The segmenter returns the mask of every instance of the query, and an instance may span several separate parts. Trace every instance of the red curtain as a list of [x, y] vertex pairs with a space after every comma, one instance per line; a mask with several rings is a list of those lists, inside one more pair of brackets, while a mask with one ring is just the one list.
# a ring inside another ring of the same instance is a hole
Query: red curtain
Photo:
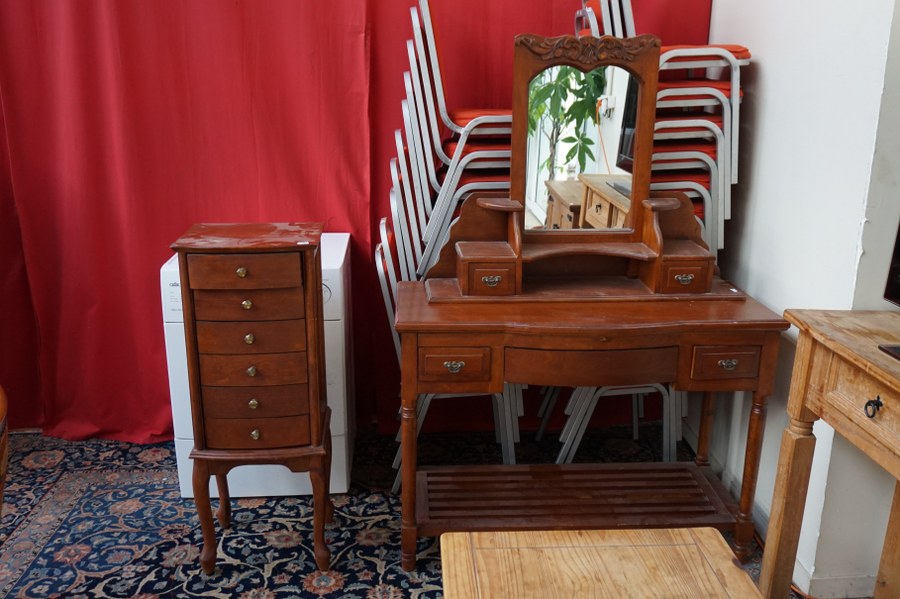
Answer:
[[[0, 331], [0, 383], [9, 391], [12, 427], [43, 426], [47, 434], [69, 438], [105, 437], [140, 442], [172, 438], [157, 270], [171, 253], [167, 246], [194, 222], [277, 221], [322, 221], [328, 231], [349, 231], [353, 237], [352, 257], [357, 406], [361, 421], [392, 422], [397, 408], [398, 375], [371, 257], [379, 217], [388, 215], [389, 160], [393, 153], [393, 131], [401, 126], [402, 72], [407, 69], [405, 41], [411, 36], [409, 9], [415, 0], [87, 0], [78, 3], [49, 0], [7, 0], [0, 4], [0, 283], [4, 314]], [[432, 0], [450, 105], [509, 105], [513, 35], [524, 31], [550, 35], [570, 32], [578, 0]]]

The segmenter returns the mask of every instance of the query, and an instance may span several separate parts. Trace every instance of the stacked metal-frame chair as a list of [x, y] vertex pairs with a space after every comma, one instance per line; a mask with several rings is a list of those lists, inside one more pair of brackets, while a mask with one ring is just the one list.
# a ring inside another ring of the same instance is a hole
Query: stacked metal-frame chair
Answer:
[[[657, 113], [652, 188], [684, 191], [701, 202], [706, 239], [713, 253], [724, 247], [724, 221], [731, 217], [730, 186], [738, 181], [738, 140], [741, 96], [740, 69], [749, 63], [750, 51], [739, 44], [693, 46], [683, 45], [662, 46]], [[630, 0], [589, 0], [576, 14], [576, 28], [594, 35], [634, 36], [636, 31]]]

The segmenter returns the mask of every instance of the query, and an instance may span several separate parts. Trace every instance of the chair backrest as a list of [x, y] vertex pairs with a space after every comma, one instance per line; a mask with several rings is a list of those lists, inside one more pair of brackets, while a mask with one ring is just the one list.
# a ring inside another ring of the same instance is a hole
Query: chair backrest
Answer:
[[[446, 127], [452, 131], [456, 131], [457, 127], [449, 118], [444, 90], [435, 31], [431, 17], [428, 0], [419, 0], [419, 8], [421, 12], [421, 32], [424, 33], [424, 38], [426, 54], [422, 58], [426, 59], [425, 63], [433, 78], [433, 89], [440, 117]], [[414, 20], [414, 34], [419, 20], [414, 8], [411, 10]]]
[[430, 195], [425, 194], [422, 190], [421, 174], [419, 173], [420, 165], [413, 163], [414, 144], [412, 142], [404, 143], [404, 137], [400, 130], [395, 130], [395, 143], [397, 150], [398, 181], [400, 185], [397, 196], [403, 199], [406, 209], [411, 231], [415, 231], [417, 238], [422, 240], [427, 223], [428, 213], [426, 209], [426, 205], [430, 207]]
[[400, 356], [400, 342], [399, 335], [394, 326], [394, 320], [396, 308], [396, 300], [398, 288], [398, 281], [395, 257], [397, 253], [391, 249], [393, 245], [392, 235], [388, 227], [386, 218], [382, 218], [379, 225], [381, 241], [377, 245], [375, 251], [375, 263], [387, 316], [398, 360]]

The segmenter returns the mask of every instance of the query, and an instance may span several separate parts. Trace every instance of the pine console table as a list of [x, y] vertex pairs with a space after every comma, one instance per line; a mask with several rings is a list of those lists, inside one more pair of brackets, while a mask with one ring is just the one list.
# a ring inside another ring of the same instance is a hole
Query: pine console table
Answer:
[[[424, 282], [400, 283], [395, 327], [401, 335], [402, 567], [407, 571], [415, 568], [417, 538], [451, 531], [619, 528], [713, 527], [734, 532], [736, 554], [743, 559], [749, 555], [754, 529], [751, 516], [762, 443], [767, 396], [772, 390], [780, 333], [790, 326], [782, 318], [721, 280], [714, 279], [710, 292], [715, 298], [645, 296], [636, 300], [564, 301], [533, 301], [520, 296], [486, 303], [430, 301]], [[504, 382], [541, 385], [586, 386], [673, 383], [678, 390], [705, 392], [698, 451], [695, 462], [627, 464], [503, 465], [417, 469], [416, 398], [421, 393], [500, 393]], [[707, 465], [715, 391], [752, 391], [752, 401], [740, 498], [736, 503]]]
[[[780, 598], [788, 596], [796, 557], [815, 444], [812, 428], [815, 421], [821, 418], [900, 482], [900, 361], [879, 350], [878, 345], [900, 345], [900, 312], [787, 310], [784, 317], [800, 329], [787, 409], [790, 420], [783, 434], [773, 500], [759, 585], [765, 597]], [[895, 490], [875, 590], [875, 598], [900, 597], [900, 485], [898, 481]]]

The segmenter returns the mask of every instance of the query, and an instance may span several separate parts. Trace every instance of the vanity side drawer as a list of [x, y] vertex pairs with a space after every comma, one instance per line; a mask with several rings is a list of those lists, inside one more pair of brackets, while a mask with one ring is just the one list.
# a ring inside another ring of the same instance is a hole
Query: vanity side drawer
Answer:
[[309, 389], [307, 384], [243, 387], [202, 387], [203, 417], [220, 419], [235, 418], [270, 418], [286, 416], [295, 416], [309, 413]]
[[712, 267], [708, 262], [666, 262], [662, 269], [662, 278], [660, 288], [660, 293], [703, 293], [708, 291], [711, 283]]
[[491, 381], [491, 347], [420, 347], [418, 358], [419, 370], [418, 381], [460, 382]]
[[302, 289], [295, 287], [279, 289], [249, 290], [207, 290], [199, 289], [193, 291], [194, 315], [196, 320], [215, 321], [250, 321], [299, 319], [305, 317], [305, 305]]
[[489, 263], [470, 263], [468, 273], [469, 278], [468, 285], [468, 293], [472, 295], [493, 296], [511, 295], [515, 293], [516, 285], [515, 275], [516, 271], [515, 264]]
[[299, 384], [308, 382], [307, 352], [292, 352], [290, 353], [235, 355], [201, 354], [199, 358], [201, 384], [208, 386], [257, 386]]
[[246, 354], [306, 351], [306, 331], [305, 320], [286, 320], [279, 321], [221, 322], [197, 321], [196, 326], [198, 349], [200, 353], [215, 354]]
[[205, 423], [206, 444], [209, 449], [267, 449], [308, 445], [310, 441], [310, 426], [308, 416], [296, 416], [298, 417], [231, 419], [207, 419]]
[[260, 289], [296, 287], [302, 286], [302, 274], [299, 253], [286, 253], [234, 254], [187, 254], [190, 288], [195, 289]]
[[[900, 448], [900, 391], [886, 386], [875, 380], [859, 368], [835, 355], [829, 372], [822, 400], [823, 417], [842, 435], [857, 439], [868, 437], [868, 443], [857, 445], [891, 472], [896, 472], [897, 461], [886, 458], [879, 452], [870, 452], [866, 450], [874, 441], [874, 446]], [[877, 408], [872, 404], [869, 408], [870, 418], [866, 413], [866, 403], [880, 401], [881, 406]]]
[[692, 352], [691, 376], [692, 380], [718, 380], [754, 378], [758, 376], [761, 350], [761, 346], [694, 346]]

